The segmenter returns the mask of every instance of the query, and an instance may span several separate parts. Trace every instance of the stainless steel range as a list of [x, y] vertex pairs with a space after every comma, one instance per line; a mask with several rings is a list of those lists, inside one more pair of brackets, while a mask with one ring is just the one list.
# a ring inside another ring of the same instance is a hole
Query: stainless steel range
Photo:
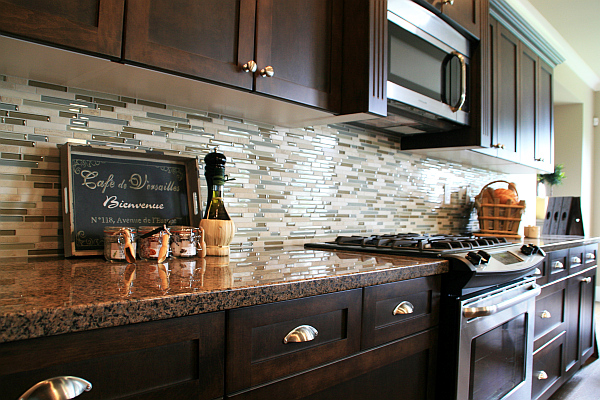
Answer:
[[447, 292], [456, 295], [463, 295], [498, 285], [504, 284], [526, 276], [533, 275], [538, 265], [543, 259], [545, 255], [543, 251], [536, 246], [512, 243], [501, 237], [482, 237], [451, 235], [426, 235], [410, 233], [388, 235], [352, 236], [340, 236], [330, 242], [305, 243], [306, 248], [364, 252], [391, 255], [431, 257], [440, 257], [446, 259], [450, 262], [450, 272], [447, 276], [445, 285]]
[[439, 372], [438, 399], [463, 400], [527, 400], [531, 399], [533, 341], [535, 298], [541, 291], [533, 276], [546, 255], [537, 246], [512, 243], [503, 238], [443, 235], [399, 234], [397, 235], [341, 236], [330, 242], [305, 244], [306, 248], [372, 253], [393, 256], [439, 257], [449, 261], [449, 272], [442, 277], [442, 290], [440, 319]]

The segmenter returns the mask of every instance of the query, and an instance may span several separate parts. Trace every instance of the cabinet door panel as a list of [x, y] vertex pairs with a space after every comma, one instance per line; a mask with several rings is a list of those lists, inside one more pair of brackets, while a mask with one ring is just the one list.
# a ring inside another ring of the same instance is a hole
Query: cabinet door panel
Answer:
[[439, 1], [442, 5], [442, 12], [467, 30], [475, 36], [480, 38], [481, 29], [480, 8], [481, 0], [455, 0], [451, 5], [450, 1], [446, 3]]
[[564, 347], [566, 332], [562, 331], [558, 336], [554, 338], [543, 348], [533, 356], [533, 369], [532, 392], [532, 399], [537, 399], [547, 393], [548, 395], [552, 393], [559, 387], [561, 383]]
[[67, 47], [117, 58], [121, 57], [121, 48], [124, 6], [124, 0], [64, 0], [59, 2], [51, 0], [22, 1], [16, 0], [0, 0], [0, 31], [22, 37], [56, 45]]
[[540, 62], [539, 74], [538, 119], [538, 125], [536, 133], [535, 154], [535, 160], [542, 165], [544, 169], [550, 172], [554, 171], [553, 164], [554, 143], [553, 136], [553, 70], [551, 66], [541, 61]]
[[516, 162], [518, 158], [518, 125], [518, 76], [519, 64], [518, 39], [499, 23], [496, 32], [495, 44], [496, 46], [494, 59], [495, 65], [493, 88], [496, 111], [494, 119], [492, 144], [499, 147], [498, 156]]
[[533, 163], [535, 156], [535, 141], [537, 126], [537, 102], [536, 104], [537, 91], [538, 57], [522, 43], [520, 43], [520, 83], [519, 122], [520, 152], [522, 163], [529, 164]]
[[288, 0], [284, 1], [260, 0], [257, 13], [257, 38], [256, 59], [259, 71], [270, 65], [274, 71], [273, 77], [261, 77], [260, 72], [256, 74], [256, 91], [289, 100], [337, 112], [340, 106], [341, 61], [340, 57], [341, 41], [342, 5], [341, 0], [310, 0], [301, 2]]
[[580, 311], [581, 315], [580, 320], [580, 361], [582, 364], [591, 356], [594, 351], [594, 339], [595, 329], [594, 308], [596, 281], [596, 273], [594, 269], [585, 273], [581, 278], [581, 307]]
[[223, 395], [224, 341], [224, 313], [212, 313], [82, 332], [0, 344], [0, 392], [3, 398], [15, 399], [36, 383], [45, 379], [63, 375], [80, 377], [91, 382], [93, 389], [81, 397], [89, 399], [143, 399], [178, 398], [211, 399]]
[[247, 89], [252, 89], [252, 74], [243, 72], [241, 66], [254, 58], [254, 48], [255, 0], [189, 0], [174, 2], [166, 0], [129, 0], [127, 4], [126, 38], [124, 56], [126, 60], [165, 70], [214, 81]]

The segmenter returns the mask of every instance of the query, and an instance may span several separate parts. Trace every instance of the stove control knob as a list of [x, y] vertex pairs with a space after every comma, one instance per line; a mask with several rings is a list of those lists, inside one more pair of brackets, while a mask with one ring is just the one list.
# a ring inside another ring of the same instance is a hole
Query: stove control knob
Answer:
[[476, 253], [482, 257], [481, 262], [482, 263], [486, 264], [490, 261], [491, 257], [491, 255], [485, 251], [484, 250], [480, 250]]
[[528, 245], [523, 245], [520, 250], [523, 254], [528, 256], [531, 255], [538, 254], [543, 257], [545, 257], [545, 253], [542, 249], [535, 245], [531, 244], [526, 244]]
[[526, 244], [528, 245], [523, 245], [520, 249], [520, 250], [523, 254], [528, 256], [534, 253], [534, 249], [532, 245], [530, 244]]
[[482, 256], [475, 252], [468, 252], [465, 258], [475, 266], [480, 264], [482, 260]]

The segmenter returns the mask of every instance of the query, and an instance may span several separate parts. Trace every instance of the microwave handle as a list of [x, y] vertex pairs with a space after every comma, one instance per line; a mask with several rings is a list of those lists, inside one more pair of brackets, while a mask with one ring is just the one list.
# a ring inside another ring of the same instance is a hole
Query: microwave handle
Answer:
[[460, 72], [461, 71], [460, 81], [461, 85], [461, 95], [457, 103], [453, 105], [448, 104], [452, 112], [457, 112], [461, 109], [464, 104], [466, 100], [467, 90], [467, 70], [466, 61], [463, 55], [455, 51], [453, 51], [449, 54], [458, 58], [461, 66]]

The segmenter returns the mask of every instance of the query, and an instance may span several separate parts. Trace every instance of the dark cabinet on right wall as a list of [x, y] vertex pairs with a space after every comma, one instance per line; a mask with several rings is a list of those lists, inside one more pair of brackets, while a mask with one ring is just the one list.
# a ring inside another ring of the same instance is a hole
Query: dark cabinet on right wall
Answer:
[[594, 352], [595, 344], [594, 305], [595, 299], [597, 242], [548, 252], [544, 265], [539, 271], [537, 283], [542, 286], [542, 292], [536, 299], [536, 303], [533, 364], [533, 377], [532, 400], [547, 400], [557, 389], [574, 375]]
[[546, 62], [510, 29], [494, 18], [490, 18], [489, 27], [490, 31], [491, 51], [490, 74], [492, 82], [491, 87], [491, 128], [490, 143], [484, 142], [481, 144], [489, 148], [476, 150], [481, 153], [548, 172], [553, 172], [553, 68]]

